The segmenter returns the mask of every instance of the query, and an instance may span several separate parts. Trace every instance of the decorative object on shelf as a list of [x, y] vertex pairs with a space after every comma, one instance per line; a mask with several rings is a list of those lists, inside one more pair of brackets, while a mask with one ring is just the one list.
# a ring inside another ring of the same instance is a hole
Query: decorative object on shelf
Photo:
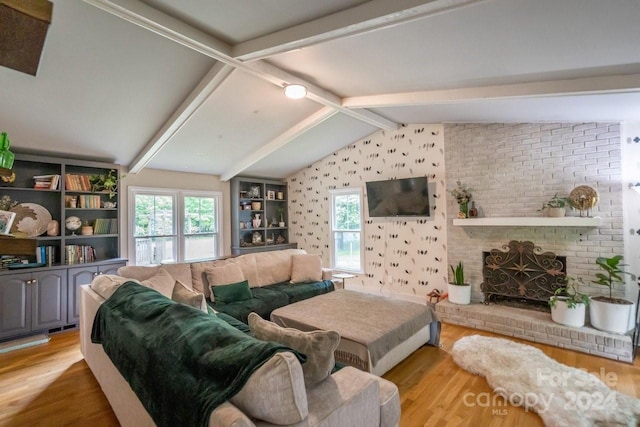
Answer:
[[251, 185], [249, 190], [247, 193], [248, 198], [259, 198], [261, 197], [260, 186], [258, 185]]
[[471, 201], [473, 189], [463, 184], [462, 184], [460, 180], [456, 181], [457, 187], [450, 192], [456, 200], [459, 206], [458, 218], [464, 219], [468, 217], [468, 203]]
[[566, 213], [565, 207], [569, 200], [567, 197], [559, 197], [557, 193], [548, 201], [542, 204], [542, 208], [538, 211], [546, 211], [548, 217], [564, 217]]
[[109, 198], [110, 199], [114, 198], [117, 194], [118, 184], [118, 179], [116, 170], [112, 169], [105, 174], [93, 175], [89, 176], [89, 180], [91, 184], [91, 191], [96, 192], [108, 192]]
[[583, 327], [585, 322], [586, 307], [589, 303], [589, 299], [588, 295], [578, 291], [578, 286], [583, 283], [582, 279], [566, 276], [564, 280], [565, 285], [556, 289], [553, 296], [549, 300], [549, 305], [551, 308], [551, 315], [554, 322], [568, 326], [577, 327]]
[[81, 231], [81, 235], [85, 236], [94, 234], [93, 226], [88, 223], [88, 221], [86, 221], [82, 224]]
[[81, 228], [82, 224], [81, 219], [76, 216], [71, 216], [66, 218], [65, 225], [66, 229], [72, 232], [72, 235], [76, 235], [75, 232], [76, 231]]
[[0, 210], [0, 235], [7, 235], [9, 234], [16, 216], [16, 212], [4, 211]]
[[471, 203], [471, 207], [468, 212], [468, 216], [471, 218], [479, 217], [478, 216], [478, 210], [475, 206], [475, 202], [473, 200]]
[[596, 258], [596, 264], [602, 269], [603, 273], [596, 273], [597, 280], [592, 282], [609, 288], [609, 296], [603, 295], [591, 297], [589, 306], [590, 308], [590, 317], [591, 325], [595, 328], [604, 331], [617, 334], [624, 334], [630, 330], [629, 321], [633, 307], [633, 302], [626, 299], [618, 298], [614, 298], [612, 294], [613, 287], [615, 283], [624, 284], [623, 275], [629, 275], [635, 280], [634, 275], [621, 269], [627, 264], [620, 264], [623, 258], [620, 254], [610, 258], [600, 257]]
[[461, 260], [456, 267], [449, 265], [453, 275], [453, 282], [448, 283], [448, 298], [451, 303], [465, 305], [470, 304], [471, 290], [471, 285], [464, 282], [464, 270], [462, 262]]
[[262, 237], [261, 233], [257, 231], [252, 234], [252, 242], [253, 244], [257, 244], [262, 242]]
[[56, 220], [51, 220], [47, 225], [47, 235], [50, 236], [58, 236], [60, 232], [60, 226], [58, 221]]
[[14, 171], [9, 171], [11, 172], [7, 174], [9, 175], [1, 174], [0, 175], [0, 185], [10, 185], [14, 183], [16, 179], [16, 175]]
[[277, 239], [276, 238], [276, 243], [279, 244], [283, 244], [287, 241], [286, 240], [282, 234], [281, 233]]
[[106, 209], [115, 209], [117, 205], [117, 203], [116, 202], [106, 201], [103, 203], [103, 207]]
[[9, 171], [2, 174], [4, 176], [11, 176], [15, 155], [9, 150], [10, 142], [6, 132], [2, 132], [0, 135], [0, 168], [5, 169]]
[[278, 191], [276, 196], [278, 200], [283, 200], [284, 198], [284, 193], [282, 191]]
[[246, 229], [246, 223], [242, 221], [240, 223], [240, 229]]
[[253, 228], [259, 228], [261, 225], [262, 221], [259, 213], [255, 213], [257, 214], [254, 214], [254, 218], [252, 221]]
[[71, 197], [68, 197], [68, 207], [71, 208], [76, 208], [77, 206], [77, 197], [73, 196], [69, 196]]
[[21, 203], [10, 209], [17, 214], [11, 231], [13, 234], [17, 231], [25, 234], [29, 237], [36, 237], [44, 234], [47, 230], [47, 225], [52, 219], [52, 217], [48, 210], [39, 204], [31, 203]]
[[242, 199], [247, 198], [247, 191], [241, 190], [240, 193], [240, 198]]
[[570, 193], [568, 199], [569, 202], [572, 207], [580, 211], [580, 216], [591, 216], [591, 209], [596, 206], [599, 200], [599, 194], [593, 187], [582, 185], [573, 189]]
[[255, 202], [251, 202], [251, 210], [261, 210], [262, 205], [261, 202], [257, 201], [253, 201]]
[[283, 207], [279, 207], [278, 206], [277, 211], [280, 217], [280, 221], [278, 225], [280, 227], [285, 227], [284, 216], [285, 209]]
[[0, 198], [0, 210], [10, 211], [11, 209], [12, 208], [16, 206], [20, 202], [11, 199], [11, 197], [7, 195], [5, 195]]
[[267, 192], [267, 199], [270, 200], [275, 200], [275, 191], [270, 190], [268, 191]]

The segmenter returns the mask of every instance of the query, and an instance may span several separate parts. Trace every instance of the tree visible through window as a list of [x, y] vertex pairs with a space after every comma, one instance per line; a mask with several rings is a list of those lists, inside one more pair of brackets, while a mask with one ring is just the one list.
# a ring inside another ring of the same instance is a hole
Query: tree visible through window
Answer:
[[219, 231], [220, 193], [195, 194], [171, 190], [131, 188], [130, 192], [133, 208], [133, 243], [132, 251], [135, 255], [135, 265], [143, 265], [187, 261], [211, 258], [219, 255], [221, 238]]
[[362, 271], [361, 231], [362, 227], [362, 197], [361, 190], [357, 189], [340, 190], [332, 193], [332, 260], [333, 268], [349, 271], [360, 272]]

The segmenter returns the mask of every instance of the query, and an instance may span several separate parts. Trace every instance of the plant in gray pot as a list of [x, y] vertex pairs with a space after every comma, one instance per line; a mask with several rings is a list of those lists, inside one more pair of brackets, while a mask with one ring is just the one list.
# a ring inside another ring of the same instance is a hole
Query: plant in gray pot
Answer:
[[594, 283], [604, 286], [609, 287], [609, 296], [604, 295], [591, 297], [590, 304], [590, 319], [592, 326], [597, 329], [612, 333], [623, 334], [629, 331], [632, 320], [630, 320], [633, 310], [633, 302], [622, 298], [613, 298], [613, 287], [615, 283], [624, 283], [623, 279], [623, 275], [629, 275], [634, 278], [632, 274], [625, 271], [621, 268], [626, 264], [620, 264], [623, 258], [620, 254], [611, 258], [599, 257], [596, 260], [596, 264], [604, 271], [596, 274], [597, 279]]
[[586, 306], [589, 305], [589, 295], [579, 292], [578, 286], [583, 283], [582, 279], [566, 276], [565, 279], [565, 285], [557, 289], [554, 294], [549, 300], [549, 305], [551, 309], [552, 320], [557, 323], [574, 327], [582, 327], [585, 323]]
[[467, 283], [465, 283], [464, 276], [464, 268], [461, 260], [456, 267], [450, 265], [453, 276], [453, 282], [448, 284], [448, 300], [452, 303], [465, 305], [470, 303], [471, 291], [471, 286]]

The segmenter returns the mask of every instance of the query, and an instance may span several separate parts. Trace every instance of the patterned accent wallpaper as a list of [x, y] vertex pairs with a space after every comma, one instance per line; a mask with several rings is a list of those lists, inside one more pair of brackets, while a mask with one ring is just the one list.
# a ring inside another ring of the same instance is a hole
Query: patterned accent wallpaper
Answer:
[[447, 281], [448, 271], [446, 238], [447, 234], [443, 125], [410, 124], [394, 132], [380, 131], [342, 149], [289, 177], [289, 196], [290, 240], [309, 253], [321, 253], [323, 266], [330, 266], [330, 190], [360, 188], [365, 194], [365, 182], [423, 176], [428, 177], [431, 202], [431, 217], [368, 218], [366, 195], [363, 203], [364, 213], [363, 235], [364, 241], [364, 273], [347, 280], [347, 286], [361, 287], [372, 293], [397, 296], [424, 302], [427, 294], [435, 287], [443, 289]]

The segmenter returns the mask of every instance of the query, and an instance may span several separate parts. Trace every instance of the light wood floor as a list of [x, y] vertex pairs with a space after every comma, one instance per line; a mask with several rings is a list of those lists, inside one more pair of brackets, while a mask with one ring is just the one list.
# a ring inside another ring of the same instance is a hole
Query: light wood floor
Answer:
[[[71, 331], [52, 336], [51, 343], [0, 355], [0, 426], [89, 426], [93, 427], [118, 426], [118, 422], [80, 353], [78, 331]], [[422, 347], [384, 376], [399, 386], [402, 409], [401, 427], [429, 426], [543, 426], [540, 418], [534, 413], [528, 413], [517, 407], [473, 407], [464, 404], [463, 395], [467, 393], [481, 394], [491, 392], [486, 381], [457, 367], [450, 356], [451, 346], [461, 337], [474, 334], [498, 336], [457, 326], [443, 325], [442, 348]], [[597, 373], [615, 374], [617, 378], [616, 390], [640, 398], [640, 362], [630, 365], [547, 346], [529, 343], [543, 350], [546, 354], [563, 363]]]

